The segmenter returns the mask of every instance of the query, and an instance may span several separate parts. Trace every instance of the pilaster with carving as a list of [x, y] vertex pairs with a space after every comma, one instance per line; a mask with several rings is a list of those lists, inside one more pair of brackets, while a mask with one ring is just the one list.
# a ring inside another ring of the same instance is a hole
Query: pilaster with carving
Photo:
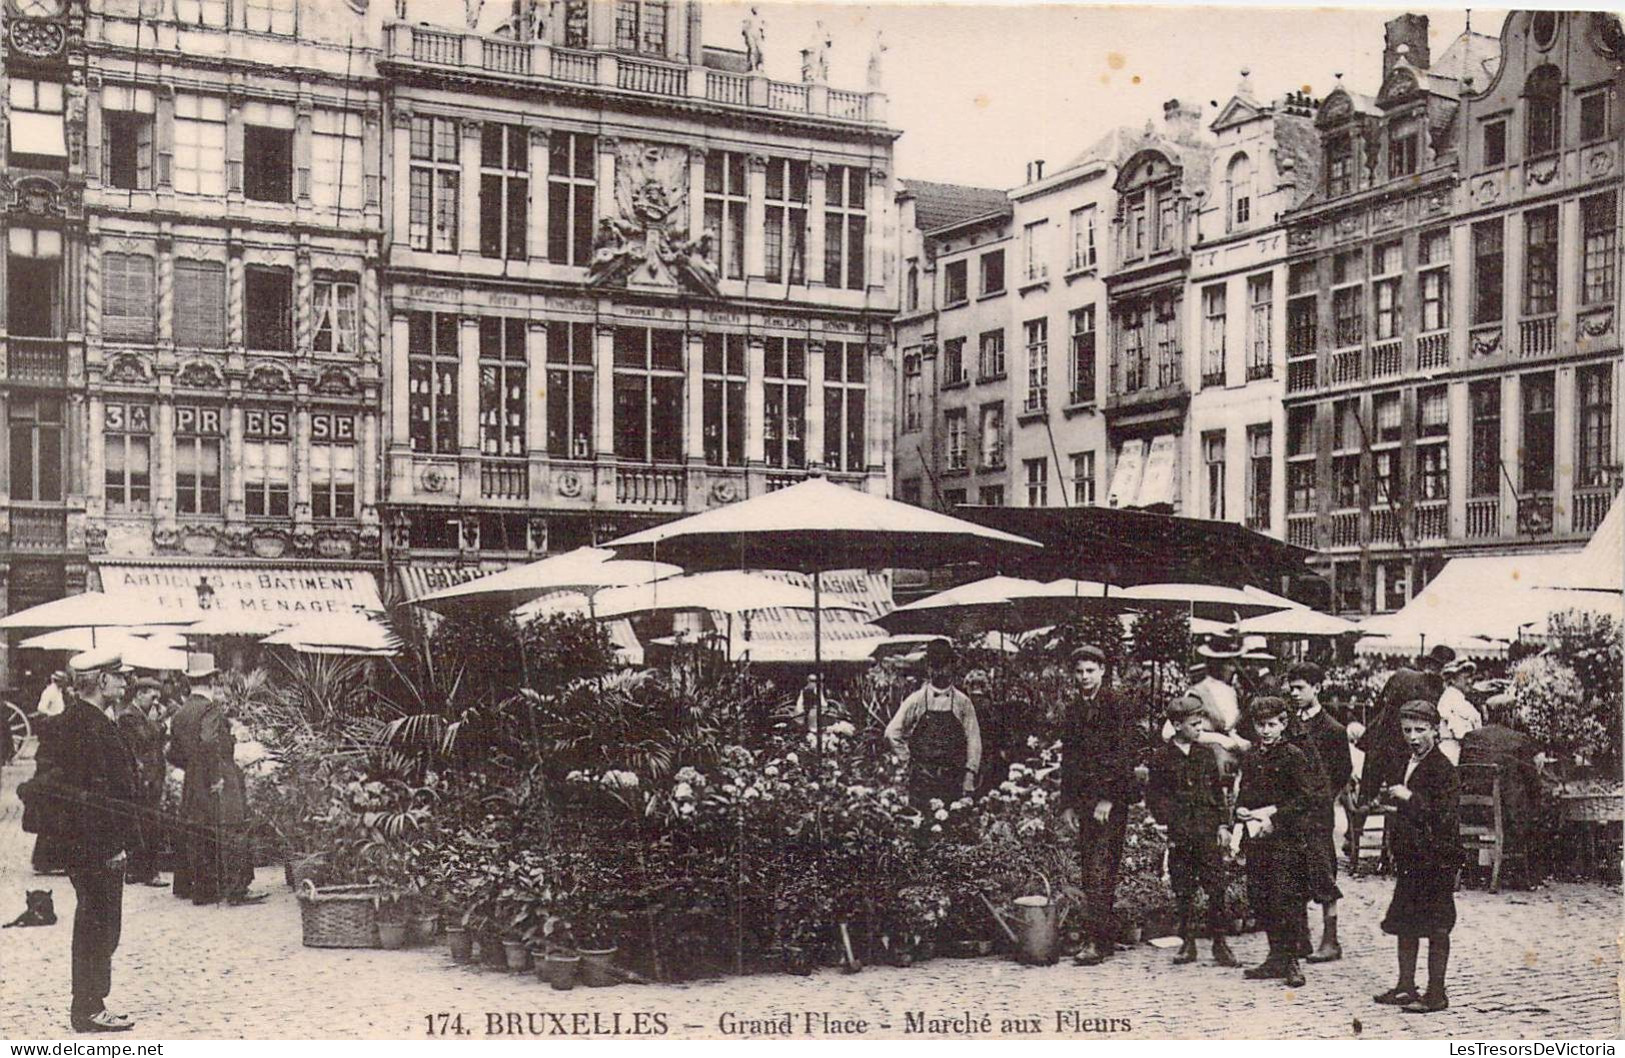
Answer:
[[366, 369], [364, 373], [375, 378], [379, 361], [381, 300], [378, 274], [379, 262], [375, 245], [369, 239], [369, 248], [362, 265], [360, 279], [360, 305], [361, 325], [360, 346], [362, 362]]
[[295, 255], [295, 282], [293, 312], [294, 336], [294, 346], [298, 356], [311, 356], [314, 330], [313, 321], [313, 271], [309, 233], [301, 233]]
[[804, 438], [806, 464], [810, 468], [821, 467], [827, 461], [824, 448], [825, 410], [824, 391], [826, 375], [826, 349], [824, 341], [813, 340], [806, 342], [806, 370], [807, 378]]
[[160, 223], [160, 229], [156, 244], [157, 255], [156, 268], [156, 286], [158, 327], [157, 334], [160, 342], [174, 342], [175, 283], [174, 260], [174, 243], [169, 222], [165, 221]]
[[94, 217], [89, 220], [84, 256], [83, 299], [84, 330], [87, 342], [100, 340], [102, 333], [102, 297], [103, 293], [102, 250], [99, 231], [99, 219]]
[[245, 267], [241, 237], [234, 231], [227, 244], [227, 324], [229, 344], [235, 347], [246, 346], [245, 323]]
[[765, 227], [765, 205], [767, 156], [752, 153], [747, 159], [746, 188], [747, 192], [746, 221], [745, 271], [747, 278], [763, 276], [765, 268], [765, 248], [763, 238]]
[[810, 207], [808, 212], [810, 232], [807, 242], [809, 259], [806, 266], [806, 273], [809, 287], [819, 287], [825, 285], [824, 265], [826, 244], [826, 233], [821, 212], [825, 200], [828, 172], [828, 164], [818, 161], [809, 164], [808, 174]]

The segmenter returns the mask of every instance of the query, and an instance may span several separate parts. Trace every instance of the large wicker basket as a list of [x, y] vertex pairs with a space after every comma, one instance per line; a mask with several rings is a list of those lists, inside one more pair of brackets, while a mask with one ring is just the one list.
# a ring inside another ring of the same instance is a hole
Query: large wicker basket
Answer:
[[336, 948], [377, 948], [376, 908], [381, 892], [377, 887], [369, 885], [337, 886], [319, 889], [308, 879], [303, 879], [298, 896], [302, 918], [303, 945], [311, 947]]

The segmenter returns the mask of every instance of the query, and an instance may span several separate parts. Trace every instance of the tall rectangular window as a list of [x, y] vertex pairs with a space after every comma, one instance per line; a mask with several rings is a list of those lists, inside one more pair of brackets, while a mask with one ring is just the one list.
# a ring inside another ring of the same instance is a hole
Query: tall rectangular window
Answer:
[[764, 211], [764, 278], [769, 282], [799, 285], [806, 283], [806, 239], [809, 190], [807, 162], [797, 160], [772, 158], [767, 165]]
[[1561, 96], [1554, 85], [1551, 91], [1542, 90], [1525, 96], [1525, 111], [1527, 156], [1532, 158], [1556, 151], [1561, 143]]
[[1315, 508], [1317, 492], [1316, 467], [1313, 460], [1303, 460], [1289, 463], [1287, 467], [1287, 490], [1288, 508], [1291, 513], [1299, 514], [1312, 512]]
[[1248, 455], [1246, 489], [1246, 523], [1250, 529], [1267, 532], [1271, 524], [1273, 477], [1272, 428], [1268, 423], [1247, 427]]
[[1586, 143], [1607, 138], [1609, 130], [1608, 102], [1611, 89], [1605, 88], [1583, 94], [1579, 100], [1580, 136], [1582, 142]]
[[1224, 284], [1215, 284], [1202, 289], [1203, 322], [1202, 337], [1202, 386], [1224, 386], [1226, 382], [1226, 293]]
[[356, 517], [356, 421], [354, 415], [326, 412], [314, 412], [311, 416], [311, 462], [310, 473], [312, 514], [315, 519], [348, 519]]
[[1555, 472], [1555, 387], [1553, 374], [1525, 374], [1521, 377], [1522, 409], [1521, 453], [1521, 493], [1552, 491]]
[[1390, 131], [1388, 152], [1389, 166], [1389, 178], [1394, 179], [1415, 173], [1419, 167], [1420, 155], [1420, 136], [1416, 123], [1412, 121], [1396, 122]]
[[1605, 363], [1581, 367], [1576, 374], [1578, 397], [1578, 433], [1576, 486], [1583, 488], [1609, 485], [1614, 471], [1612, 452], [1613, 385], [1611, 367]]
[[663, 56], [667, 51], [669, 3], [665, 0], [616, 0], [615, 13], [615, 39], [617, 49]]
[[174, 143], [172, 178], [173, 189], [180, 193], [223, 195], [226, 190], [226, 105], [223, 97], [177, 93], [175, 100]]
[[293, 275], [291, 269], [251, 266], [245, 269], [245, 340], [249, 350], [293, 351]]
[[293, 160], [294, 130], [291, 126], [292, 112], [286, 115], [290, 127], [244, 124], [243, 193], [248, 200], [276, 203], [288, 203], [293, 201]]
[[616, 457], [636, 463], [678, 463], [683, 449], [683, 331], [667, 328], [616, 327], [614, 335], [613, 421]]
[[1023, 246], [1025, 261], [1025, 277], [1028, 282], [1035, 282], [1046, 278], [1048, 274], [1048, 221], [1041, 221], [1028, 224], [1024, 227]]
[[980, 416], [980, 442], [981, 464], [984, 468], [997, 468], [1005, 466], [1004, 411], [1003, 402], [982, 405]]
[[1027, 382], [1026, 410], [1039, 410], [1047, 407], [1048, 380], [1048, 364], [1047, 317], [1028, 321], [1024, 325], [1026, 341]]
[[154, 259], [147, 255], [107, 253], [103, 257], [103, 295], [102, 328], [105, 338], [132, 341], [153, 341], [156, 329], [156, 300], [154, 286]]
[[705, 165], [705, 229], [714, 233], [717, 242], [718, 272], [724, 278], [741, 279], [744, 275], [747, 197], [745, 158], [742, 154], [714, 150], [707, 153]]
[[1247, 358], [1247, 377], [1249, 381], [1270, 378], [1273, 372], [1272, 322], [1273, 302], [1273, 277], [1268, 274], [1249, 277], [1247, 284], [1249, 304]]
[[197, 26], [209, 28], [226, 28], [228, 16], [228, 0], [175, 0], [175, 12], [177, 23], [186, 26]]
[[460, 352], [460, 318], [454, 313], [410, 312], [408, 316], [409, 331], [408, 352], [408, 390], [411, 448], [414, 453], [454, 454], [459, 450], [458, 427], [458, 383]]
[[483, 257], [523, 261], [528, 255], [529, 159], [528, 131], [521, 126], [487, 122], [481, 126], [480, 224], [480, 251]]
[[1421, 438], [1438, 438], [1447, 437], [1449, 433], [1449, 416], [1447, 390], [1444, 385], [1422, 387], [1417, 392], [1417, 408], [1416, 437]]
[[944, 267], [944, 308], [963, 303], [968, 300], [967, 272], [968, 264], [966, 260], [963, 259], [946, 263]]
[[225, 265], [218, 262], [179, 258], [174, 261], [175, 292], [174, 340], [179, 347], [224, 348], [227, 339]]
[[150, 405], [135, 403], [109, 402], [103, 407], [104, 479], [104, 495], [108, 512], [143, 513], [149, 510], [151, 498], [151, 457], [152, 419]]
[[63, 499], [64, 479], [63, 446], [63, 404], [59, 397], [15, 395], [10, 402], [10, 495], [13, 500], [59, 502]]
[[[148, 90], [139, 90], [133, 94], [125, 89], [121, 91], [121, 100], [135, 106], [138, 98], [145, 106], [144, 110], [104, 108], [102, 117], [103, 137], [101, 179], [110, 187], [131, 190], [148, 190], [154, 186], [155, 170], [154, 111], [152, 93]], [[111, 89], [104, 88], [104, 101]]]
[[1070, 219], [1071, 249], [1069, 263], [1069, 270], [1077, 270], [1097, 266], [1096, 225], [1096, 207], [1092, 205], [1071, 211]]
[[1482, 126], [1483, 158], [1484, 168], [1504, 166], [1506, 159], [1506, 120], [1502, 118], [1485, 121]]
[[290, 509], [291, 473], [291, 454], [290, 413], [287, 409], [248, 408], [244, 412], [244, 453], [245, 513], [251, 517], [288, 518]]
[[1225, 517], [1226, 470], [1225, 431], [1208, 431], [1202, 435], [1203, 456], [1206, 481], [1207, 518], [1222, 521]]
[[965, 470], [968, 466], [968, 414], [964, 408], [946, 410], [945, 416], [948, 468], [952, 470]]
[[64, 118], [64, 85], [58, 81], [41, 80], [11, 75], [8, 79], [10, 108], [8, 149], [14, 165], [55, 168], [65, 162], [67, 153]]
[[1402, 328], [1401, 279], [1397, 276], [1373, 281], [1372, 287], [1374, 310], [1375, 340], [1384, 341], [1399, 337]]
[[923, 368], [921, 355], [917, 349], [905, 351], [903, 359], [903, 432], [912, 432], [921, 430], [923, 422]]
[[775, 467], [796, 468], [806, 466], [805, 427], [807, 391], [806, 348], [804, 339], [769, 337], [766, 341], [764, 368], [764, 443], [766, 462]]
[[1473, 257], [1473, 324], [1499, 322], [1503, 316], [1503, 284], [1504, 264], [1502, 219], [1495, 219], [1474, 223], [1472, 227]]
[[1131, 304], [1124, 307], [1117, 321], [1118, 354], [1116, 372], [1121, 381], [1120, 388], [1114, 383], [1113, 391], [1127, 394], [1137, 392], [1148, 385], [1149, 363], [1149, 353], [1145, 333], [1145, 306]]
[[548, 451], [552, 457], [567, 459], [589, 459], [593, 456], [594, 372], [594, 336], [592, 324], [552, 321], [547, 324]]
[[1342, 348], [1361, 344], [1364, 338], [1364, 292], [1361, 286], [1356, 285], [1336, 289], [1333, 294], [1333, 308], [1336, 346]]
[[1557, 206], [1550, 206], [1528, 211], [1525, 215], [1525, 262], [1523, 315], [1548, 315], [1556, 311], [1557, 297]]
[[830, 470], [860, 472], [867, 467], [866, 438], [866, 346], [862, 343], [846, 343], [826, 342], [824, 394], [824, 460]]
[[1353, 189], [1353, 151], [1352, 140], [1346, 136], [1339, 136], [1328, 140], [1325, 147], [1327, 192], [1331, 196], [1339, 196], [1347, 194]]
[[703, 384], [704, 421], [703, 431], [706, 462], [714, 466], [737, 466], [744, 464], [744, 429], [747, 379], [746, 374], [746, 343], [744, 334], [707, 333], [704, 337]]
[[1005, 335], [1002, 329], [982, 333], [980, 337], [978, 371], [979, 380], [987, 380], [1002, 377], [1006, 374], [1005, 345]]
[[1418, 445], [1416, 451], [1416, 500], [1443, 500], [1448, 498], [1449, 492], [1448, 445], [1441, 442]]
[[995, 507], [1003, 507], [1005, 499], [1005, 491], [1003, 485], [986, 485], [980, 487], [978, 491], [978, 502], [980, 506]]
[[[1391, 443], [1401, 441], [1403, 434], [1403, 408], [1399, 392], [1378, 393], [1373, 396], [1373, 413], [1374, 427], [1372, 440], [1378, 443]], [[1345, 437], [1344, 442], [1355, 443], [1353, 438]]]
[[335, 355], [355, 355], [359, 352], [358, 283], [351, 277], [323, 276], [314, 280], [312, 296], [312, 314], [315, 322], [313, 342], [315, 352]]
[[1612, 190], [1583, 198], [1580, 203], [1582, 253], [1580, 296], [1581, 304], [1588, 305], [1611, 303], [1616, 297], [1618, 246], [1616, 193]]
[[1470, 495], [1478, 498], [1499, 495], [1501, 475], [1501, 382], [1497, 378], [1471, 384], [1469, 391], [1471, 415], [1470, 458]]
[[479, 442], [482, 455], [514, 458], [523, 457], [526, 452], [527, 356], [527, 321], [521, 317], [481, 316], [479, 326]]
[[284, 35], [291, 35], [295, 33], [297, 0], [244, 0], [245, 27], [250, 31]]
[[905, 310], [911, 312], [919, 310], [920, 282], [920, 276], [918, 263], [911, 259], [908, 264], [905, 285]]
[[943, 376], [944, 384], [952, 384], [966, 381], [967, 373], [964, 351], [966, 338], [954, 338], [943, 341]]
[[867, 282], [865, 266], [866, 240], [866, 196], [869, 177], [867, 169], [848, 166], [829, 166], [826, 174], [824, 214], [825, 218], [825, 282], [827, 286], [862, 290]]
[[178, 406], [174, 409], [176, 511], [185, 514], [219, 514], [221, 510], [221, 409], [216, 407]]
[[1078, 506], [1093, 506], [1097, 504], [1096, 479], [1096, 455], [1094, 451], [1076, 453], [1072, 456], [1073, 474], [1073, 503]]
[[1024, 461], [1027, 507], [1048, 507], [1048, 488], [1047, 459], [1039, 458]]
[[344, 111], [318, 109], [313, 112], [311, 147], [311, 199], [317, 208], [358, 210], [364, 207], [368, 180], [364, 175], [362, 126], [364, 119]]
[[412, 249], [441, 253], [457, 253], [460, 204], [460, 133], [458, 120], [451, 118], [416, 116], [411, 119], [409, 143], [409, 238]]
[[1001, 292], [1005, 289], [1005, 255], [1002, 249], [983, 253], [980, 258], [981, 295], [985, 296]]
[[1450, 325], [1450, 237], [1448, 228], [1436, 231], [1423, 233], [1418, 244], [1420, 308], [1421, 312], [1420, 327], [1423, 334], [1447, 329]]
[[1074, 404], [1094, 403], [1096, 396], [1096, 306], [1087, 305], [1070, 312], [1071, 330], [1071, 348], [1069, 382], [1070, 386], [1070, 402]]
[[595, 169], [597, 139], [590, 134], [555, 132], [549, 138], [548, 211], [548, 257], [551, 262], [584, 267], [590, 263], [593, 250], [594, 208], [597, 179]]

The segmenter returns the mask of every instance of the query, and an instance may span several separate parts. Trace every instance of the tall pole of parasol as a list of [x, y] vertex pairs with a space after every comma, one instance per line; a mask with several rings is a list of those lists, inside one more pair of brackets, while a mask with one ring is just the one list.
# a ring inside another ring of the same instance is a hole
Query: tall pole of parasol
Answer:
[[812, 706], [812, 731], [814, 739], [814, 758], [821, 763], [822, 746], [820, 729], [821, 725], [821, 708], [824, 695], [821, 641], [821, 570], [814, 569], [813, 578], [814, 606], [813, 610], [815, 649], [815, 694]]

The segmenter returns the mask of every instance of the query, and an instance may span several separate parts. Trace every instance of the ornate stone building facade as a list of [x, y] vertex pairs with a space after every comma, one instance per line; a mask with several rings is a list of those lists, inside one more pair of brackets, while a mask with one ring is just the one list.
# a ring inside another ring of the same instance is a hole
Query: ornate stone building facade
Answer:
[[1388, 23], [1381, 92], [1371, 99], [1341, 87], [1329, 94], [1316, 117], [1323, 157], [1317, 193], [1288, 219], [1286, 434], [1288, 540], [1320, 550], [1336, 608], [1349, 613], [1397, 610], [1454, 555], [1556, 549], [1583, 541], [1600, 522], [1620, 484], [1619, 196], [1621, 177], [1622, 40], [1617, 15], [1518, 11], [1507, 17], [1499, 39], [1468, 32], [1432, 61], [1425, 16], [1405, 15]]
[[386, 25], [380, 65], [388, 100], [388, 208], [384, 284], [390, 308], [386, 525], [389, 550], [429, 584], [447, 564], [489, 565], [603, 540], [651, 520], [733, 502], [818, 472], [878, 493], [889, 487], [891, 381], [884, 353], [895, 305], [891, 147], [875, 60], [866, 93], [829, 87], [821, 47], [811, 48], [801, 83], [766, 78], [758, 54], [703, 46], [700, 4], [570, 3], [498, 35], [397, 22]]

